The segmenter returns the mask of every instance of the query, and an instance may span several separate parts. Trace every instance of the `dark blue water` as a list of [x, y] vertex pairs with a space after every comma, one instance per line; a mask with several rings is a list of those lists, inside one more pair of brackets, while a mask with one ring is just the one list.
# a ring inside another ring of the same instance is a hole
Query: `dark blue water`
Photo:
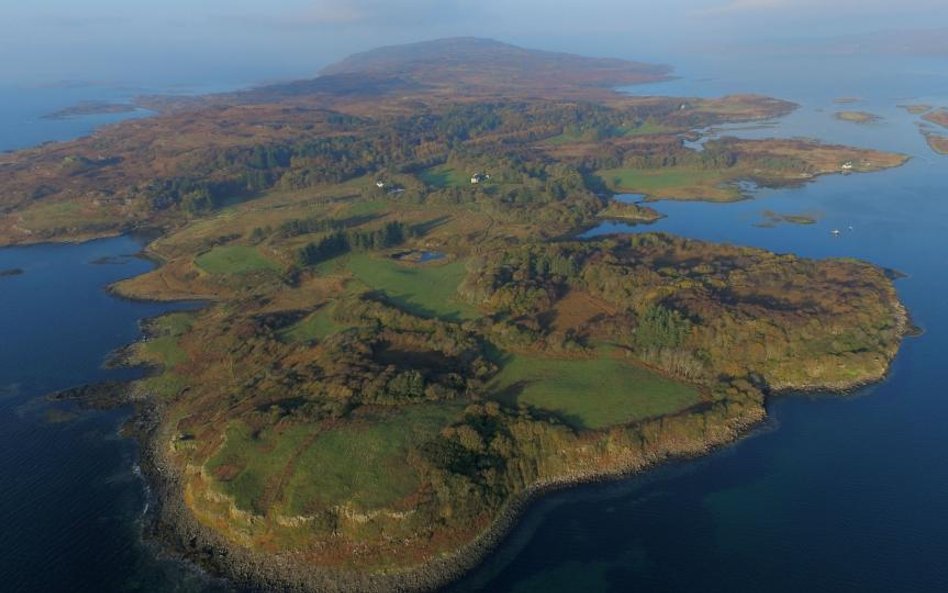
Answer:
[[[660, 230], [817, 257], [855, 256], [907, 272], [898, 289], [926, 334], [907, 342], [889, 380], [852, 397], [784, 397], [771, 402], [771, 422], [751, 437], [703, 459], [668, 466], [629, 480], [568, 490], [548, 496], [532, 507], [507, 541], [452, 592], [643, 591], [948, 591], [948, 464], [948, 373], [942, 359], [948, 350], [948, 274], [948, 158], [932, 155], [915, 128], [915, 119], [895, 107], [909, 98], [948, 105], [948, 65], [931, 60], [897, 61], [840, 59], [765, 63], [684, 63], [682, 80], [634, 92], [665, 94], [709, 95], [752, 90], [795, 100], [803, 106], [797, 113], [767, 126], [736, 126], [739, 136], [815, 136], [828, 140], [901, 151], [914, 157], [905, 168], [875, 174], [827, 177], [800, 189], [758, 191], [755, 200], [726, 205], [659, 202], [656, 206], [669, 217], [650, 227], [604, 226], [599, 232]], [[25, 274], [0, 279], [0, 591], [208, 591], [213, 587], [184, 566], [159, 558], [141, 542], [140, 519], [148, 498], [135, 472], [135, 445], [116, 436], [127, 411], [80, 412], [68, 405], [52, 405], [40, 396], [48, 391], [126, 374], [101, 370], [107, 352], [138, 337], [136, 320], [165, 310], [164, 306], [125, 302], [106, 295], [104, 285], [150, 268], [145, 261], [122, 257], [117, 265], [92, 265], [100, 257], [135, 253], [140, 247], [133, 239], [123, 238], [77, 245], [0, 249], [0, 269], [23, 267]], [[886, 118], [878, 124], [859, 126], [832, 119], [833, 96], [865, 96], [865, 104], [845, 107], [872, 110]], [[28, 131], [0, 134], [0, 149], [83, 133], [82, 122], [55, 123], [55, 133]], [[817, 225], [760, 227], [764, 210], [816, 216]], [[21, 97], [24, 113], [46, 113]], [[49, 416], [52, 408], [78, 414], [64, 423], [62, 414]]]
[[[786, 396], [770, 402], [771, 422], [747, 439], [700, 460], [680, 463], [610, 485], [588, 486], [552, 494], [533, 506], [508, 540], [473, 574], [448, 590], [452, 592], [658, 591], [757, 592], [911, 592], [948, 590], [948, 375], [944, 361], [948, 340], [948, 159], [932, 154], [918, 132], [915, 119], [895, 106], [909, 99], [948, 105], [948, 64], [943, 60], [777, 60], [759, 64], [704, 61], [684, 65], [685, 79], [631, 92], [712, 96], [748, 89], [798, 101], [802, 109], [777, 123], [734, 127], [729, 133], [745, 137], [802, 136], [903, 152], [913, 157], [905, 168], [872, 174], [825, 177], [803, 188], [757, 191], [754, 200], [731, 204], [657, 202], [652, 205], [669, 216], [649, 227], [607, 223], [587, 235], [660, 230], [703, 239], [751, 245], [818, 258], [834, 256], [859, 257], [909, 274], [898, 283], [899, 291], [925, 335], [907, 341], [888, 380], [852, 396]], [[835, 120], [831, 114], [838, 109], [866, 109], [886, 118], [867, 127]], [[816, 216], [817, 224], [762, 227], [765, 211]], [[852, 94], [866, 99], [855, 106], [835, 106], [832, 98]]]
[[126, 237], [73, 245], [49, 245], [0, 249], [0, 269], [22, 268], [21, 275], [0, 277], [0, 526], [0, 590], [31, 592], [187, 591], [203, 585], [203, 580], [176, 563], [158, 560], [141, 542], [141, 520], [146, 502], [145, 488], [136, 470], [136, 450], [133, 442], [119, 437], [118, 430], [131, 409], [85, 412], [72, 403], [50, 403], [43, 394], [92, 382], [135, 378], [139, 370], [105, 370], [102, 365], [109, 352], [140, 337], [138, 320], [172, 309], [169, 305], [128, 302], [106, 294], [107, 284], [148, 271], [153, 265], [135, 256], [142, 244]]

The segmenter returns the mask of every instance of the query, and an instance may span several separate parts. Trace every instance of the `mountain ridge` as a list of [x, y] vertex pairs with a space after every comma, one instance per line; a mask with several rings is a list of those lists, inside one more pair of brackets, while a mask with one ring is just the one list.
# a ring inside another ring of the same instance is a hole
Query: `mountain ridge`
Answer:
[[418, 82], [473, 82], [479, 85], [488, 81], [506, 87], [511, 83], [520, 84], [545, 82], [548, 86], [560, 80], [580, 86], [605, 86], [657, 81], [667, 78], [672, 69], [668, 66], [651, 64], [615, 58], [593, 58], [567, 53], [525, 48], [496, 40], [476, 37], [452, 37], [398, 45], [385, 46], [354, 54], [320, 70], [320, 77], [350, 74], [379, 75], [404, 75]]

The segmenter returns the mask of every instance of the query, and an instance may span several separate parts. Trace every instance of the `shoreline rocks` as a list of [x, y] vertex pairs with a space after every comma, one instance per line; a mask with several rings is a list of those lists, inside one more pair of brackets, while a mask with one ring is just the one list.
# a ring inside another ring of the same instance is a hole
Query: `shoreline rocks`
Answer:
[[[266, 553], [247, 549], [204, 524], [187, 506], [182, 471], [169, 459], [166, 444], [172, 441], [171, 426], [163, 421], [166, 416], [162, 401], [134, 385], [111, 382], [74, 388], [51, 394], [51, 400], [76, 401], [85, 406], [102, 409], [132, 404], [136, 411], [123, 428], [123, 435], [135, 439], [140, 445], [139, 464], [149, 492], [149, 502], [144, 534], [147, 540], [155, 543], [159, 552], [177, 558], [215, 578], [225, 578], [242, 590], [355, 592], [410, 591], [431, 591], [456, 580], [475, 568], [496, 549], [537, 499], [550, 492], [582, 484], [615, 480], [632, 475], [666, 462], [697, 457], [739, 440], [766, 419], [766, 396], [754, 405], [728, 414], [719, 425], [708, 427], [698, 436], [659, 436], [645, 447], [602, 468], [583, 468], [535, 483], [510, 499], [499, 511], [488, 528], [456, 550], [442, 554], [423, 564], [402, 568], [357, 571], [314, 566], [300, 553]], [[845, 393], [885, 379], [897, 350], [884, 357], [883, 372], [851, 381], [817, 385], [793, 384], [760, 386], [768, 396], [791, 392], [831, 391]], [[898, 335], [909, 336], [914, 327], [905, 308], [899, 303], [895, 322]], [[653, 422], [675, 422], [676, 414]]]

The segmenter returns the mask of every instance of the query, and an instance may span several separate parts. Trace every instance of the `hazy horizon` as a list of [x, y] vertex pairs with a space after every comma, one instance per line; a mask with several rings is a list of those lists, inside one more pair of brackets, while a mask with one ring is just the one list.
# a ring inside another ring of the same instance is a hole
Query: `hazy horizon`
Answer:
[[[553, 8], [538, 0], [524, 0], [513, 3], [496, 0], [410, 0], [387, 2], [380, 0], [286, 0], [273, 7], [255, 0], [213, 0], [131, 4], [114, 0], [90, 0], [79, 5], [65, 0], [45, 0], [34, 4], [0, 7], [0, 48], [15, 59], [0, 64], [0, 84], [41, 84], [67, 80], [95, 80], [112, 83], [199, 83], [204, 81], [240, 83], [311, 76], [324, 66], [350, 54], [378, 46], [456, 36], [486, 37], [533, 48], [673, 63], [676, 56], [692, 53], [729, 52], [763, 44], [789, 51], [804, 47], [837, 51], [833, 39], [881, 39], [888, 50], [943, 52], [941, 29], [932, 29], [931, 23], [948, 23], [948, 5], [940, 0], [904, 0], [895, 11], [891, 2], [880, 0], [840, 0], [830, 5], [814, 0], [671, 0], [663, 4], [615, 0], [565, 1]], [[905, 46], [927, 36], [934, 40], [919, 49]], [[898, 30], [922, 30], [920, 35], [880, 34]], [[862, 50], [859, 42], [841, 51]]]

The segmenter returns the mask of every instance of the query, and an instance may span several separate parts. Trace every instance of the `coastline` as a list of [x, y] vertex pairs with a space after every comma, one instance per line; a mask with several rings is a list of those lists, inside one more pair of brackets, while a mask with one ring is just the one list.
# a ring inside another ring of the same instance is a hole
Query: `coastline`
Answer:
[[[653, 452], [644, 459], [628, 459], [625, 467], [602, 471], [587, 469], [559, 478], [536, 483], [508, 501], [489, 527], [463, 547], [420, 566], [365, 575], [329, 570], [323, 572], [303, 565], [303, 560], [290, 555], [269, 556], [244, 549], [203, 525], [187, 507], [183, 499], [181, 472], [165, 457], [162, 445], [171, 435], [163, 420], [165, 408], [154, 396], [139, 391], [135, 392], [127, 386], [122, 405], [132, 403], [136, 412], [127, 422], [128, 436], [139, 442], [139, 462], [150, 498], [147, 509], [146, 539], [160, 549], [203, 569], [206, 573], [227, 575], [237, 586], [258, 589], [264, 584], [295, 591], [324, 590], [431, 590], [453, 581], [480, 564], [518, 524], [534, 502], [549, 493], [582, 484], [616, 480], [654, 468], [661, 464], [698, 457], [746, 438], [767, 418], [766, 406], [762, 404], [759, 418], [749, 414], [746, 423], [736, 423], [727, 434], [718, 435], [719, 439], [707, 439], [679, 445], [679, 449]], [[797, 388], [789, 386], [774, 390], [774, 394], [796, 391], [802, 393], [833, 391], [847, 393], [886, 379], [890, 364], [881, 375], [849, 384]], [[128, 296], [110, 285], [109, 293], [120, 298], [138, 301], [170, 302], [178, 299]], [[74, 243], [122, 234], [117, 233], [80, 239], [47, 239], [41, 242]], [[140, 255], [160, 264], [162, 259], [150, 254], [146, 247]]]
[[[50, 395], [58, 399], [69, 398], [92, 407], [134, 406], [134, 412], [121, 429], [122, 435], [138, 442], [138, 462], [149, 498], [143, 535], [147, 543], [162, 553], [196, 567], [210, 578], [223, 578], [243, 590], [323, 591], [432, 591], [455, 581], [477, 567], [503, 541], [534, 502], [548, 493], [583, 484], [626, 478], [665, 463], [699, 457], [743, 439], [767, 419], [767, 401], [781, 394], [827, 392], [846, 394], [886, 379], [898, 349], [889, 354], [880, 373], [850, 381], [828, 384], [768, 386], [758, 406], [747, 406], [698, 438], [666, 442], [639, 455], [631, 455], [606, 468], [578, 468], [575, 472], [536, 483], [509, 499], [484, 531], [453, 552], [442, 554], [425, 563], [401, 569], [360, 572], [312, 567], [300, 555], [259, 553], [246, 549], [202, 524], [185, 504], [181, 470], [167, 458], [164, 443], [170, 442], [170, 427], [166, 425], [163, 403], [154, 395], [142, 390], [134, 382], [87, 385]], [[897, 333], [903, 338], [918, 334], [905, 306], [898, 299], [895, 304]], [[109, 355], [109, 365], [127, 365], [128, 344]], [[690, 411], [643, 421], [639, 424], [662, 423], [689, 415]], [[145, 340], [149, 335], [149, 317], [139, 321]], [[136, 256], [158, 261], [143, 248]], [[107, 287], [111, 294], [132, 300], [148, 300], [123, 295]], [[157, 370], [145, 367], [146, 374]]]
[[[187, 507], [183, 499], [180, 470], [167, 459], [161, 445], [170, 436], [161, 422], [160, 406], [151, 398], [136, 398], [143, 408], [130, 422], [138, 423], [138, 430], [132, 435], [140, 444], [139, 465], [153, 495], [153, 502], [150, 506], [146, 534], [168, 552], [203, 569], [211, 576], [223, 577], [241, 589], [290, 591], [302, 593], [321, 591], [342, 593], [400, 591], [424, 592], [436, 590], [457, 580], [478, 566], [496, 548], [518, 523], [531, 504], [548, 493], [584, 484], [612, 481], [635, 475], [664, 463], [696, 458], [738, 441], [767, 419], [763, 406], [754, 409], [755, 413], [735, 418], [725, 431], [717, 431], [716, 437], [671, 444], [605, 470], [581, 469], [574, 473], [534, 484], [510, 499], [487, 528], [461, 548], [433, 559], [426, 563], [406, 568], [375, 571], [352, 571], [314, 567], [292, 554], [260, 554], [235, 544], [202, 524]], [[662, 422], [671, 417], [660, 417], [653, 422]]]
[[[477, 567], [517, 525], [532, 503], [548, 493], [582, 484], [622, 479], [668, 462], [699, 457], [742, 439], [767, 418], [766, 404], [770, 397], [791, 392], [803, 393], [824, 392], [848, 393], [886, 378], [897, 349], [889, 357], [881, 372], [852, 381], [833, 384], [795, 385], [771, 385], [758, 407], [747, 406], [740, 415], [727, 418], [727, 422], [698, 438], [682, 442], [666, 442], [642, 455], [634, 455], [606, 468], [578, 468], [575, 472], [533, 484], [508, 500], [484, 531], [455, 551], [440, 555], [426, 563], [402, 569], [362, 572], [315, 568], [298, 555], [258, 553], [244, 548], [202, 524], [185, 504], [181, 470], [166, 458], [164, 444], [170, 442], [170, 427], [166, 426], [163, 404], [155, 396], [129, 384], [109, 385], [105, 391], [111, 394], [101, 405], [133, 405], [136, 409], [121, 432], [139, 443], [139, 465], [150, 496], [144, 536], [164, 553], [198, 567], [211, 577], [223, 577], [241, 588], [298, 591], [430, 591], [451, 583]], [[912, 335], [914, 327], [903, 304], [895, 302], [897, 333], [904, 337]], [[71, 390], [79, 400], [95, 399], [98, 385], [91, 385]], [[137, 301], [166, 302], [170, 300], [126, 295], [109, 285], [107, 291], [120, 298]], [[159, 265], [164, 261], [144, 245], [135, 255]], [[128, 344], [109, 357], [117, 365], [126, 364]], [[146, 340], [149, 335], [149, 317], [139, 321]], [[675, 414], [642, 423], [668, 421]]]
[[[139, 442], [139, 465], [151, 496], [144, 536], [167, 553], [199, 568], [212, 578], [223, 578], [241, 590], [274, 590], [304, 593], [322, 591], [343, 593], [396, 591], [417, 592], [435, 591], [459, 579], [480, 565], [516, 526], [532, 504], [547, 494], [585, 484], [614, 481], [633, 476], [667, 463], [697, 458], [734, 444], [753, 434], [754, 429], [768, 420], [767, 405], [771, 398], [794, 394], [821, 393], [848, 395], [868, 386], [884, 381], [890, 372], [897, 351], [888, 357], [881, 374], [833, 384], [769, 386], [758, 406], [743, 408], [739, 414], [729, 418], [725, 426], [706, 431], [702, 438], [666, 442], [637, 456], [630, 455], [609, 468], [581, 468], [570, 474], [535, 483], [507, 501], [488, 527], [462, 547], [415, 566], [374, 571], [348, 571], [343, 569], [314, 567], [298, 555], [258, 553], [243, 547], [202, 524], [185, 504], [181, 471], [167, 457], [162, 443], [168, 442], [170, 435], [163, 421], [162, 404], [149, 394], [126, 389], [127, 400], [137, 406], [123, 433]], [[897, 326], [902, 339], [916, 335], [905, 305], [898, 302]], [[644, 421], [639, 424], [661, 423], [687, 417], [691, 411]]]

